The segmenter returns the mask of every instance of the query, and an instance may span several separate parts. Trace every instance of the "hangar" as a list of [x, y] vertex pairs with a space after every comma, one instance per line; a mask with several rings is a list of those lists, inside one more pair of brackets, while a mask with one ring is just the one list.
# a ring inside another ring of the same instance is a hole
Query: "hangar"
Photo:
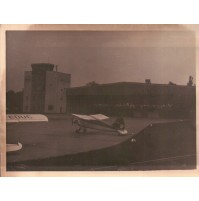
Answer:
[[70, 88], [66, 89], [66, 105], [68, 112], [73, 113], [101, 113], [109, 115], [119, 115], [137, 117], [150, 117], [154, 118], [163, 117], [186, 117], [195, 117], [196, 105], [196, 86], [191, 86], [168, 84], [153, 84], [149, 82], [144, 83], [130, 82], [117, 82], [119, 83], [102, 84], [98, 84], [91, 86], [86, 86]]

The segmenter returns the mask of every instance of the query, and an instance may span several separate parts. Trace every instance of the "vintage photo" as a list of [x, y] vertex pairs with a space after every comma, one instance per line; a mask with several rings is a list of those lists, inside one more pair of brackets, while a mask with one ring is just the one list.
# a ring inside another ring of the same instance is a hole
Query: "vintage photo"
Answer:
[[130, 31], [118, 30], [50, 30], [46, 31], [36, 30], [7, 30], [6, 35], [6, 171], [10, 172], [15, 171], [140, 171], [163, 170], [191, 170], [196, 169], [196, 50], [195, 46], [196, 40], [194, 32], [187, 30], [176, 31], [154, 30], [145, 31], [137, 30]]

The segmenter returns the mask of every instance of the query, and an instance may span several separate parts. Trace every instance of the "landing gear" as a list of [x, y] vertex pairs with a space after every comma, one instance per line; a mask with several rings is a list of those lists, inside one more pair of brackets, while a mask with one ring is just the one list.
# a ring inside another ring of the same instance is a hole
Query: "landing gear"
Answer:
[[83, 127], [80, 127], [74, 132], [79, 133], [86, 133], [87, 131], [87, 129]]

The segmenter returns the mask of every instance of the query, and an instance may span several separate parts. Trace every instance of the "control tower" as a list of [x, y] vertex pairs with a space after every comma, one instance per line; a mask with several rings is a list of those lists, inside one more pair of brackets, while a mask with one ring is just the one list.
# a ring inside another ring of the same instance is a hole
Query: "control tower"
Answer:
[[[57, 71], [57, 66], [53, 64], [45, 63], [36, 63], [31, 65], [33, 71], [25, 71], [24, 82], [24, 89], [23, 108], [23, 112], [28, 113], [62, 113], [66, 112], [66, 106], [65, 89], [70, 87], [71, 79], [70, 74], [62, 73]], [[55, 69], [56, 71], [54, 71], [54, 67], [56, 67]]]

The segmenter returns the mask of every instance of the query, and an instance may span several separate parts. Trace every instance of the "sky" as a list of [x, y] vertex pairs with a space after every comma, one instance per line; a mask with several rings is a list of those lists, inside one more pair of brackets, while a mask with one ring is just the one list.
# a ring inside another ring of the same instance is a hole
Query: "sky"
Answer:
[[73, 87], [86, 85], [89, 82], [94, 81], [100, 84], [106, 83], [123, 82], [145, 82], [145, 79], [151, 79], [151, 83], [159, 83], [168, 84], [170, 81], [177, 84], [186, 85], [188, 81], [189, 76], [192, 75], [195, 83], [196, 56], [195, 47], [195, 36], [193, 32], [189, 31], [6, 31], [6, 90], [21, 91], [24, 87], [24, 71], [31, 71], [31, 63], [50, 63], [58, 65], [58, 72], [71, 73], [71, 86]]

